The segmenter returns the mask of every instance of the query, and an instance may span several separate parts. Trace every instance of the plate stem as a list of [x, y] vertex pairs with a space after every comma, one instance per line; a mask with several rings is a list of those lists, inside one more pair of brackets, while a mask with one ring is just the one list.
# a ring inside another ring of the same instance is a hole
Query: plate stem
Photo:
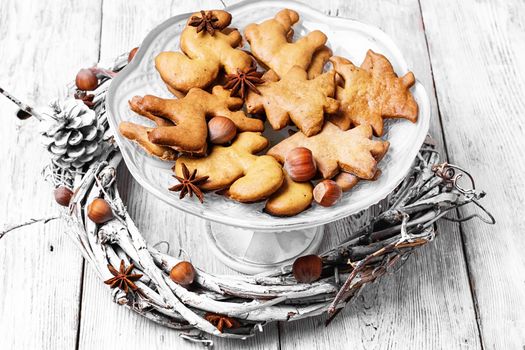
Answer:
[[208, 222], [206, 236], [210, 246], [219, 260], [229, 267], [237, 271], [248, 274], [254, 274], [266, 271], [294, 261], [298, 257], [316, 252], [322, 241], [324, 230], [324, 226], [291, 231], [285, 231], [269, 232], [238, 228], [213, 222]]

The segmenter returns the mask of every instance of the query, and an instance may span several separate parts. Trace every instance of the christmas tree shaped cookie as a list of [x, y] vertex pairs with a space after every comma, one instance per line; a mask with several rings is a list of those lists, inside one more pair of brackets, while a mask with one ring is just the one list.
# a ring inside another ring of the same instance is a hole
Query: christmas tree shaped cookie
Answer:
[[325, 179], [332, 178], [341, 171], [349, 172], [363, 179], [372, 179], [376, 172], [378, 159], [379, 161], [388, 150], [389, 144], [387, 141], [380, 141], [372, 140], [372, 130], [370, 126], [366, 125], [362, 125], [347, 131], [342, 130], [330, 122], [326, 122], [321, 132], [314, 136], [308, 137], [300, 132], [298, 132], [282, 141], [269, 150], [268, 154], [273, 156], [281, 162], [284, 162], [288, 152], [297, 147], [304, 147], [309, 149], [312, 153], [317, 165], [319, 171]]
[[333, 97], [334, 93], [334, 82], [335, 72], [331, 71], [320, 75], [311, 80], [307, 80], [307, 72], [298, 66], [294, 66], [291, 70], [278, 81], [270, 81], [256, 87], [260, 93], [250, 92], [246, 101], [248, 113], [256, 113], [264, 110], [273, 129], [278, 130], [287, 126], [292, 121], [305, 135], [310, 136], [317, 134], [321, 130], [324, 120], [324, 113], [334, 113], [338, 110], [339, 104]]
[[341, 103], [339, 113], [331, 119], [334, 124], [338, 125], [341, 129], [346, 130], [352, 126], [365, 125], [370, 125], [376, 136], [383, 136], [383, 118], [404, 118], [416, 123], [418, 112], [418, 106], [409, 90], [415, 82], [414, 74], [410, 72], [400, 78], [396, 75], [390, 62], [382, 55], [369, 50], [361, 67], [357, 67], [347, 59], [335, 56], [330, 59], [336, 71], [344, 80], [344, 86], [337, 88], [336, 97]]

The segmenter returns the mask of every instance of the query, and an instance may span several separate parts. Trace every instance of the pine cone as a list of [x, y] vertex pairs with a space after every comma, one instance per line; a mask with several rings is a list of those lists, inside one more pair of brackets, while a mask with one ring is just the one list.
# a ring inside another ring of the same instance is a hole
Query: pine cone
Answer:
[[57, 101], [52, 103], [49, 110], [43, 113], [44, 118], [42, 134], [44, 139], [44, 143], [51, 155], [53, 163], [59, 167], [64, 168], [72, 168], [80, 169], [85, 165], [93, 161], [96, 157], [100, 155], [104, 149], [102, 140], [104, 133], [104, 127], [99, 125], [95, 111], [88, 108], [81, 100], [77, 100], [72, 97], [62, 101]]

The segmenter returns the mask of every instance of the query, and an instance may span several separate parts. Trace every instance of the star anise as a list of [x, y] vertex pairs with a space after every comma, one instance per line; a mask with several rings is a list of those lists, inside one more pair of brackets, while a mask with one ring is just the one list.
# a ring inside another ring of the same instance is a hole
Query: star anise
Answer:
[[113, 288], [119, 288], [127, 294], [129, 291], [134, 292], [141, 292], [134, 282], [138, 281], [143, 275], [141, 274], [130, 274], [134, 267], [133, 263], [126, 268], [124, 264], [124, 260], [121, 260], [119, 272], [110, 264], [106, 265], [114, 277], [113, 277], [103, 282]]
[[230, 96], [238, 96], [244, 99], [249, 89], [256, 93], [260, 94], [259, 90], [257, 89], [255, 85], [261, 84], [265, 81], [261, 79], [263, 73], [256, 71], [256, 67], [251, 67], [246, 71], [242, 71], [241, 69], [237, 69], [237, 74], [230, 74], [226, 75], [227, 82], [223, 88], [231, 89]]
[[216, 22], [220, 19], [213, 15], [212, 11], [208, 11], [206, 12], [201, 10], [200, 12], [202, 17], [196, 16], [192, 16], [188, 24], [189, 25], [197, 28], [197, 33], [202, 32], [200, 31], [206, 30], [209, 34], [213, 36], [215, 32], [215, 29], [221, 29]]
[[173, 175], [180, 183], [168, 189], [171, 191], [180, 192], [180, 199], [183, 199], [188, 193], [192, 197], [194, 193], [202, 204], [204, 200], [204, 196], [201, 189], [198, 186], [207, 181], [208, 176], [198, 177], [196, 176], [197, 172], [195, 168], [191, 174], [186, 165], [182, 162], [182, 169], [183, 177]]
[[206, 320], [212, 324], [222, 333], [223, 329], [225, 328], [230, 329], [234, 329], [239, 327], [240, 325], [238, 321], [230, 317], [229, 317], [222, 315], [211, 313], [206, 313], [204, 317]]

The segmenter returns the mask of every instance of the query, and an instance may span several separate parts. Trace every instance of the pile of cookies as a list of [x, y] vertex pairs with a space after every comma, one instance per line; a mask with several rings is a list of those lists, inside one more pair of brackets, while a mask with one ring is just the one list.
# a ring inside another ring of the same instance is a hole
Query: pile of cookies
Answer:
[[[150, 95], [133, 97], [128, 103], [133, 111], [153, 121], [157, 126], [150, 128], [128, 122], [121, 123], [120, 131], [125, 137], [138, 143], [146, 152], [161, 159], [176, 162], [173, 168], [178, 184], [170, 189], [181, 192], [180, 197], [195, 194], [202, 201], [202, 191], [215, 191], [239, 202], [248, 203], [266, 200], [265, 212], [278, 216], [293, 216], [310, 207], [313, 201], [324, 206], [332, 206], [339, 200], [343, 191], [348, 191], [361, 180], [375, 180], [380, 174], [377, 165], [389, 148], [388, 141], [372, 138], [383, 136], [383, 118], [403, 118], [416, 123], [419, 108], [409, 89], [416, 81], [412, 72], [398, 78], [387, 58], [370, 50], [361, 65], [357, 66], [345, 58], [333, 56], [327, 44], [327, 36], [317, 29], [294, 41], [292, 26], [299, 21], [298, 12], [284, 8], [273, 17], [261, 23], [248, 25], [244, 31], [244, 37], [250, 45], [250, 51], [241, 49], [243, 38], [238, 30], [230, 27], [231, 15], [223, 10], [202, 11], [191, 16], [182, 32], [180, 42], [181, 52], [161, 52], [155, 59], [156, 68], [174, 98], [165, 99]], [[270, 144], [262, 134], [265, 126], [263, 118], [272, 129], [279, 130], [289, 126], [297, 127], [297, 131], [262, 154]], [[328, 61], [333, 68], [325, 72]]]

